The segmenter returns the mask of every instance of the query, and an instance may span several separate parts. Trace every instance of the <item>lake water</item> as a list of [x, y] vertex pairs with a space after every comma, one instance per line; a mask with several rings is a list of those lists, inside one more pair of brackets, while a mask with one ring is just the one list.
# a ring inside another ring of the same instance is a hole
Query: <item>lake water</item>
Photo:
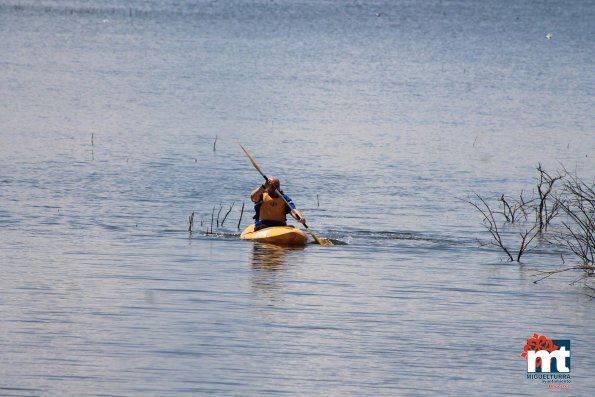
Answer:
[[[589, 289], [572, 283], [581, 273], [563, 273], [534, 284], [535, 270], [561, 267], [561, 256], [546, 247], [524, 257], [523, 264], [508, 263], [498, 249], [478, 246], [477, 238], [489, 240], [478, 213], [462, 200], [476, 192], [489, 199], [531, 191], [536, 184], [538, 162], [551, 171], [565, 167], [591, 183], [595, 178], [595, 3], [591, 1], [305, 1], [65, 0], [50, 1], [0, 0], [0, 396], [173, 396], [215, 394], [229, 396], [295, 396], [556, 395], [591, 396], [595, 387], [595, 305]], [[262, 182], [237, 143], [245, 144], [265, 173], [278, 176], [317, 235], [348, 243], [329, 247], [309, 245], [304, 250], [282, 250], [239, 240], [239, 230], [251, 222], [250, 190]], [[527, 365], [520, 355], [526, 340], [536, 332], [554, 339], [572, 340], [572, 389], [554, 391], [527, 376]], [[234, 203], [224, 224], [207, 234], [213, 212], [222, 218]], [[189, 215], [195, 211], [194, 234], [187, 233]]]

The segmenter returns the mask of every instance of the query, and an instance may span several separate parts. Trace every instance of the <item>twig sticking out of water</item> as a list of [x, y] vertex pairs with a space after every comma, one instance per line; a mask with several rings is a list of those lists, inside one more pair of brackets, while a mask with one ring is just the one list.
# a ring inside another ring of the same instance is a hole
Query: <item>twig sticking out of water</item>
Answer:
[[221, 222], [221, 227], [223, 227], [225, 221], [229, 214], [232, 210], [235, 203], [235, 201], [234, 201], [225, 215], [222, 221]]
[[240, 229], [240, 225], [241, 223], [244, 210], [244, 203], [242, 203], [241, 213], [240, 216], [237, 227], [238, 229], [239, 231]]
[[554, 177], [550, 176], [542, 167], [539, 163], [537, 169], [540, 173], [540, 181], [537, 187], [539, 195], [539, 204], [537, 213], [539, 225], [539, 232], [547, 231], [547, 228], [550, 222], [557, 213], [559, 201], [554, 200], [552, 208], [548, 208], [549, 197], [551, 194], [555, 183], [565, 177], [560, 174]]
[[569, 267], [546, 271], [536, 270], [536, 273], [532, 276], [542, 276], [542, 277], [532, 282], [536, 284], [541, 281], [555, 274], [556, 274], [573, 270], [583, 270], [586, 272], [580, 277], [570, 284], [574, 284], [589, 277], [593, 276], [593, 268], [585, 264], [579, 265]]
[[218, 137], [219, 136], [216, 136], [213, 144], [213, 151], [216, 152], [216, 145]]
[[192, 233], [194, 217], [195, 214], [194, 211], [193, 211], [189, 218], [189, 223], [188, 232], [191, 233]]
[[[210, 230], [212, 234], [213, 228], [214, 214], [215, 210], [215, 206], [214, 205], [212, 212], [211, 221], [211, 225]], [[208, 229], [207, 230], [207, 234], [209, 234]]]
[[91, 137], [91, 145], [94, 146], [94, 135], [92, 132]]
[[317, 199], [317, 207], [319, 207], [319, 195], [318, 194], [316, 195]]
[[[223, 207], [221, 203], [218, 211], [217, 217], [215, 217], [216, 206], [213, 206], [211, 214], [210, 228], [207, 223], [205, 235], [214, 234], [214, 227], [224, 227], [224, 224], [227, 219], [235, 206], [235, 200], [226, 212], [222, 220], [220, 222], [220, 217]], [[194, 225], [195, 211], [193, 211], [188, 219], [188, 232], [193, 234], [194, 230]], [[239, 220], [237, 226], [238, 230], [240, 230], [242, 220], [245, 206], [245, 203], [242, 202], [241, 210]], [[204, 221], [200, 219], [200, 226], [202, 229]]]
[[517, 207], [516, 206], [514, 207], [509, 204], [504, 195], [505, 194], [502, 194], [500, 200], [503, 204], [503, 212], [502, 212], [505, 217], [507, 222], [515, 223], [515, 215]]
[[223, 207], [221, 203], [220, 206], [218, 213], [216, 223], [217, 221], [217, 227], [219, 227], [220, 226], [219, 219], [221, 212]]
[[[513, 262], [514, 258], [513, 255], [504, 242], [497, 222], [494, 215], [495, 213], [484, 199], [476, 193], [475, 195], [479, 202], [479, 203], [469, 200], [463, 200], [471, 205], [481, 213], [483, 217], [483, 224], [492, 236], [494, 241], [490, 244], [500, 247], [505, 252], [508, 257], [509, 261]], [[518, 257], [520, 259], [523, 250], [520, 250]]]

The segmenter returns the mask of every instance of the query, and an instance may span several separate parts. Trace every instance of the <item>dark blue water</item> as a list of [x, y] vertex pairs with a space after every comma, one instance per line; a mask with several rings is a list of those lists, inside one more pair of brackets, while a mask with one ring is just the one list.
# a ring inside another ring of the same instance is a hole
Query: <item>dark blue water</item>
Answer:
[[[588, 182], [595, 178], [594, 2], [341, 1], [0, 1], [0, 382], [0, 395], [35, 396], [96, 395], [371, 395], [543, 395], [548, 386], [526, 378], [526, 364], [519, 354], [534, 332], [572, 341], [572, 389], [554, 393], [587, 396], [594, 387], [593, 291], [574, 281], [581, 272], [562, 273], [535, 284], [535, 270], [563, 267], [559, 253], [541, 245], [521, 263], [508, 263], [498, 249], [478, 246], [477, 237], [490, 241], [479, 216], [463, 199], [476, 192], [491, 199], [535, 189], [539, 162], [549, 171], [566, 167]], [[280, 250], [239, 240], [239, 230], [251, 222], [250, 190], [262, 182], [237, 143], [244, 144], [267, 174], [278, 175], [317, 235], [349, 243], [331, 247], [308, 245], [304, 250]], [[223, 216], [234, 203], [223, 226], [215, 226], [218, 212]], [[187, 233], [189, 215], [195, 211], [194, 234]], [[567, 254], [565, 267], [577, 261]], [[214, 234], [206, 234], [214, 217]]]

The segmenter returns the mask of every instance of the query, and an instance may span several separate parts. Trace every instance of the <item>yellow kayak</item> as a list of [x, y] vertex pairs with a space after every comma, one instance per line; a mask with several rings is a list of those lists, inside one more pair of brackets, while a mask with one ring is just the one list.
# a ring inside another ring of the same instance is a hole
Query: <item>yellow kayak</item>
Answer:
[[292, 226], [277, 226], [265, 228], [255, 232], [254, 229], [254, 224], [249, 226], [241, 233], [240, 238], [246, 240], [252, 240], [264, 243], [283, 246], [303, 246], [307, 243], [308, 239], [307, 235], [303, 231]]

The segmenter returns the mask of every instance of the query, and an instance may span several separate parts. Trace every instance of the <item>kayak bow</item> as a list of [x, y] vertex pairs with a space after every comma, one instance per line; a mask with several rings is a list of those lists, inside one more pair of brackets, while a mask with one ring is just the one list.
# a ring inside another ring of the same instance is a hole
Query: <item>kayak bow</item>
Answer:
[[246, 240], [251, 240], [281, 246], [303, 246], [307, 243], [308, 239], [307, 235], [303, 231], [291, 226], [280, 226], [268, 227], [254, 232], [254, 224], [249, 226], [241, 233], [240, 238]]

